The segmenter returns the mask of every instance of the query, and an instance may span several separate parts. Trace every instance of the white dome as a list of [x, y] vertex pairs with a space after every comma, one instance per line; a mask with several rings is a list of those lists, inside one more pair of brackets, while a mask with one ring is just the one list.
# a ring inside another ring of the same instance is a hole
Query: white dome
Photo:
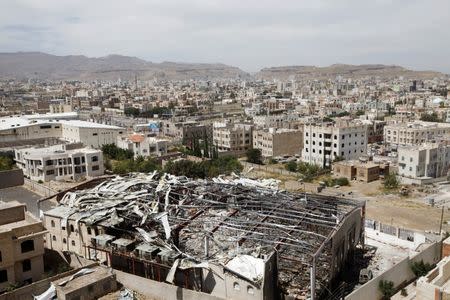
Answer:
[[439, 104], [444, 101], [442, 100], [444, 99], [442, 99], [438, 97], [436, 98], [432, 101], [434, 105], [435, 104]]

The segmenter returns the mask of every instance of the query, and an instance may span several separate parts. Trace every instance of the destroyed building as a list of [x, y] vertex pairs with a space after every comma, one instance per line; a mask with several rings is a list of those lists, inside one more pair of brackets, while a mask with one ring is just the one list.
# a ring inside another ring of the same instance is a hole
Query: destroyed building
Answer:
[[55, 250], [73, 252], [87, 258], [100, 260], [115, 269], [162, 282], [168, 282], [176, 286], [206, 293], [219, 298], [248, 299], [272, 299], [287, 295], [299, 299], [313, 299], [326, 298], [330, 285], [344, 268], [358, 244], [362, 244], [365, 204], [351, 200], [319, 195], [290, 193], [277, 189], [272, 180], [258, 181], [242, 178], [229, 179], [197, 180], [153, 173], [149, 174], [138, 174], [110, 179], [91, 189], [65, 193], [59, 206], [44, 213], [44, 222], [48, 230], [46, 246]]

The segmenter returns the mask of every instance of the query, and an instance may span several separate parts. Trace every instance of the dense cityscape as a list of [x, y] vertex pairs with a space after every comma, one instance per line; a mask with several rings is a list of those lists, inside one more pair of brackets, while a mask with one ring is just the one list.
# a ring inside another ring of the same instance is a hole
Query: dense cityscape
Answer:
[[[353, 63], [280, 65], [260, 61], [258, 71], [248, 72], [228, 64], [216, 63], [152, 62], [143, 58], [114, 54], [100, 57], [68, 54], [57, 46], [43, 43], [54, 39], [36, 32], [36, 50], [17, 42], [28, 25], [0, 26], [0, 224], [0, 299], [130, 300], [135, 299], [258, 299], [441, 300], [450, 298], [450, 76], [442, 69], [413, 67], [394, 64]], [[250, 64], [266, 52], [265, 48], [246, 59]], [[266, 20], [261, 28], [271, 39], [270, 21]], [[121, 20], [123, 26], [145, 18], [141, 16]], [[82, 24], [84, 18], [64, 18], [65, 23]], [[235, 58], [236, 53], [222, 54], [223, 59]], [[175, 21], [160, 29], [170, 31]], [[161, 52], [177, 56], [175, 49]], [[26, 4], [24, 11], [38, 12]], [[186, 60], [196, 57], [186, 50]], [[60, 35], [57, 43], [68, 44]], [[105, 32], [105, 41], [115, 40]], [[385, 56], [373, 56], [368, 62]], [[331, 50], [323, 49], [324, 58]]]

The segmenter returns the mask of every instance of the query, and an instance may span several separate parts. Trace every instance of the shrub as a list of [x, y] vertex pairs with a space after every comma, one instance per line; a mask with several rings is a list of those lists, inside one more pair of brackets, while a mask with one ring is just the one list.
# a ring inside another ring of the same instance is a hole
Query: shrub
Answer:
[[393, 189], [398, 188], [399, 182], [397, 176], [394, 174], [389, 174], [385, 176], [384, 183], [383, 183], [385, 188], [388, 189]]
[[420, 277], [425, 276], [429, 271], [433, 269], [433, 267], [432, 265], [428, 263], [424, 263], [422, 259], [421, 261], [417, 262], [413, 262], [410, 266], [412, 271], [418, 279], [418, 277]]
[[343, 186], [347, 186], [349, 185], [349, 181], [348, 179], [344, 177], [341, 177], [337, 179], [336, 178], [335, 183], [338, 185]]
[[392, 281], [382, 280], [379, 282], [379, 286], [378, 286], [380, 291], [383, 295], [383, 300], [388, 300], [393, 296], [395, 291], [394, 288], [394, 284]]
[[296, 172], [297, 170], [297, 163], [292, 161], [290, 162], [289, 162], [285, 165], [285, 169], [288, 171], [292, 172]]

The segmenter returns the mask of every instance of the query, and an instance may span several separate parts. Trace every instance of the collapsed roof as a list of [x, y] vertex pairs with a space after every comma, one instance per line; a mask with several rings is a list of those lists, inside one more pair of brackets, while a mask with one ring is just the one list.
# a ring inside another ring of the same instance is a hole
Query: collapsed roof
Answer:
[[[351, 200], [319, 195], [289, 193], [278, 189], [276, 180], [257, 181], [236, 176], [232, 179], [216, 178], [212, 180], [196, 180], [164, 174], [160, 176], [156, 172], [151, 174], [138, 173], [123, 177], [118, 176], [91, 189], [67, 193], [60, 202], [61, 206], [55, 209], [65, 220], [69, 218], [118, 230], [128, 237], [179, 252], [182, 257], [198, 263], [207, 261], [235, 267], [236, 257], [257, 257], [277, 251], [278, 257], [278, 279], [281, 290], [287, 294], [306, 294], [310, 287], [310, 271], [312, 256], [317, 258], [316, 279], [320, 286], [326, 286], [330, 278], [329, 239], [347, 214], [361, 205]], [[256, 275], [244, 269], [243, 273]]]

